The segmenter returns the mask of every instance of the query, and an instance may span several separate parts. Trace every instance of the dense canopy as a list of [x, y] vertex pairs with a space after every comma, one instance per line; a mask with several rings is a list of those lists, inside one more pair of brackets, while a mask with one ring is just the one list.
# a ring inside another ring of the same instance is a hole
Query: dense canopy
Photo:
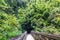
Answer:
[[7, 39], [17, 36], [15, 35], [20, 35], [25, 31], [26, 31], [27, 28], [25, 28], [27, 24], [29, 28], [30, 26], [28, 25], [28, 21], [31, 20], [31, 28], [32, 26], [34, 29], [34, 31], [43, 32], [45, 32], [55, 34], [60, 34], [60, 0], [0, 0], [0, 40], [9, 40]]

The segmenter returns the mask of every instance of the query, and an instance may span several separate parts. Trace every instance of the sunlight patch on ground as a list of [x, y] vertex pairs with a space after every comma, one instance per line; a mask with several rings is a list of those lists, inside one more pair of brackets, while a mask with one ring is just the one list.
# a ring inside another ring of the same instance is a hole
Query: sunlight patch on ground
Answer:
[[28, 34], [26, 40], [34, 40], [33, 36], [30, 34]]

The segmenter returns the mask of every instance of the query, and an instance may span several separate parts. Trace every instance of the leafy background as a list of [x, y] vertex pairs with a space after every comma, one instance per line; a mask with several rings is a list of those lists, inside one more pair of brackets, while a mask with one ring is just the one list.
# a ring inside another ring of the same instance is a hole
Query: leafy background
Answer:
[[[31, 20], [31, 24], [34, 29], [34, 31], [39, 32], [45, 32], [53, 34], [60, 34], [60, 0], [0, 0], [0, 40], [9, 40], [9, 39], [18, 35], [20, 35], [25, 31], [27, 31], [21, 27], [27, 27], [25, 25], [27, 24], [29, 20]], [[29, 27], [29, 26], [28, 25], [28, 27]]]

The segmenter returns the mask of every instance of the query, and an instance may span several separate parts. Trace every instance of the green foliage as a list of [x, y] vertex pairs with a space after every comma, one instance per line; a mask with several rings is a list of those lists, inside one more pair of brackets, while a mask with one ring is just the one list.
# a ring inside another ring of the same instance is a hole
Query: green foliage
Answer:
[[[24, 26], [28, 22], [28, 20], [31, 20], [31, 24], [34, 29], [34, 31], [38, 31], [38, 32], [47, 32], [47, 33], [52, 33], [52, 34], [60, 34], [60, 1], [59, 0], [0, 0], [0, 40], [8, 40], [10, 38], [16, 36], [16, 35], [21, 35], [25, 31], [25, 29], [23, 29], [24, 27], [26, 27], [26, 26]], [[28, 27], [29, 27], [29, 26]], [[23, 27], [23, 28], [22, 28]]]
[[6, 38], [10, 38], [17, 35], [21, 35], [22, 33], [21, 29], [20, 32], [18, 28], [20, 27], [18, 20], [15, 16], [15, 15], [6, 14], [5, 12], [0, 12], [0, 32], [2, 36], [1, 36], [0, 40], [9, 40]]

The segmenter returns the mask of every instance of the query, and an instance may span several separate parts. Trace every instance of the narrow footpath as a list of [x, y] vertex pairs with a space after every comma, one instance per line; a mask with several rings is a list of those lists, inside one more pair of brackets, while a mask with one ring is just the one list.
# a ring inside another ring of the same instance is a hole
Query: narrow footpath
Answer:
[[33, 36], [30, 34], [28, 34], [26, 38], [26, 40], [34, 40]]

